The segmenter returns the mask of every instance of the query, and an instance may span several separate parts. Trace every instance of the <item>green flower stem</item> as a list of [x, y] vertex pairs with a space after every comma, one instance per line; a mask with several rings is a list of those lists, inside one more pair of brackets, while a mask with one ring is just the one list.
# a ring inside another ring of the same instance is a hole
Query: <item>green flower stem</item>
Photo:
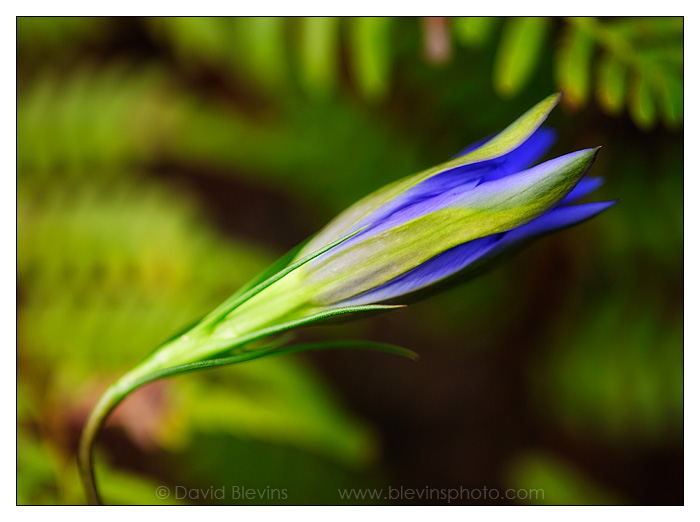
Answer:
[[[203, 368], [245, 361], [269, 354], [314, 349], [309, 345], [279, 349], [279, 344], [246, 351], [244, 347], [257, 340], [317, 321], [341, 315], [388, 310], [402, 307], [394, 305], [370, 305], [343, 307], [334, 309], [317, 308], [308, 304], [308, 288], [297, 284], [298, 273], [293, 273], [301, 266], [361, 231], [361, 229], [347, 235], [275, 273], [254, 286], [231, 297], [187, 332], [165, 343], [119, 379], [106, 390], [90, 414], [82, 433], [78, 453], [78, 464], [81, 478], [89, 503], [99, 504], [100, 500], [95, 480], [93, 465], [93, 446], [101, 428], [109, 415], [124, 398], [141, 386], [157, 379]], [[385, 345], [372, 345], [372, 349], [405, 355], [406, 351]], [[229, 357], [220, 357], [228, 351]]]
[[[197, 361], [196, 347], [206, 346], [206, 336], [197, 336], [202, 330], [199, 325], [186, 333], [167, 342], [149, 355], [140, 363], [122, 376], [105, 391], [91, 412], [84, 427], [79, 444], [78, 455], [78, 465], [83, 486], [90, 504], [101, 504], [96, 486], [93, 465], [93, 449], [96, 438], [109, 415], [124, 398], [143, 385], [163, 377], [182, 372], [189, 364]], [[229, 338], [228, 345], [236, 345], [235, 341]], [[210, 356], [215, 355], [210, 351], [204, 355]]]
[[109, 415], [124, 398], [141, 386], [151, 380], [147, 377], [152, 371], [149, 364], [141, 364], [125, 374], [108, 388], [103, 394], [91, 412], [83, 429], [78, 450], [78, 466], [81, 480], [89, 504], [97, 505], [101, 503], [95, 480], [93, 464], [93, 449], [96, 438]]
[[108, 416], [125, 397], [146, 383], [187, 372], [248, 361], [272, 354], [287, 354], [317, 350], [353, 348], [371, 350], [394, 354], [416, 360], [419, 356], [414, 352], [394, 345], [362, 341], [329, 341], [321, 343], [310, 343], [291, 346], [282, 346], [288, 341], [283, 338], [260, 348], [231, 355], [164, 368], [160, 351], [155, 352], [135, 368], [123, 376], [106, 390], [89, 416], [81, 437], [78, 454], [78, 464], [82, 483], [89, 503], [97, 505], [101, 503], [95, 480], [93, 465], [93, 446], [99, 432]]

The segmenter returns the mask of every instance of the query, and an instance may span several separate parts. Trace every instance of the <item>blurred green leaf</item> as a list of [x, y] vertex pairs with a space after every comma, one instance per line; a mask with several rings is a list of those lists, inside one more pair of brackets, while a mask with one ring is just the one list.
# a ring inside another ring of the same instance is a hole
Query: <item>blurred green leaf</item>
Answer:
[[18, 98], [18, 140], [17, 159], [20, 184], [45, 182], [46, 178], [59, 172], [66, 178], [89, 177], [94, 176], [111, 177], [135, 171], [126, 167], [157, 155], [157, 150], [177, 126], [179, 106], [172, 102], [174, 94], [159, 68], [152, 66], [133, 71], [126, 62], [116, 62], [100, 68], [89, 65], [76, 68], [68, 74], [47, 68], [22, 91]]
[[224, 432], [245, 439], [249, 438], [293, 446], [337, 461], [347, 466], [360, 468], [369, 464], [376, 455], [376, 442], [368, 428], [342, 412], [326, 385], [299, 362], [290, 358], [265, 358], [253, 363], [235, 365], [218, 370], [207, 379], [177, 379], [176, 410], [181, 412], [181, 429], [173, 435], [171, 444], [180, 447], [198, 431], [206, 433]]
[[575, 468], [562, 460], [545, 454], [532, 453], [520, 456], [512, 463], [506, 473], [509, 487], [516, 490], [517, 495], [523, 496], [516, 501], [521, 504], [540, 505], [617, 505], [625, 503], [619, 496], [608, 491]]
[[660, 83], [660, 98], [659, 102], [662, 112], [663, 119], [668, 128], [672, 129], [676, 129], [682, 124], [683, 116], [683, 84], [681, 79], [674, 76], [669, 76], [665, 81]]
[[17, 474], [17, 505], [49, 505], [58, 503], [58, 485], [56, 479], [56, 471], [52, 465], [52, 459], [42, 444], [30, 432], [18, 425], [17, 462], [17, 468], [22, 472]]
[[298, 20], [299, 24], [299, 41], [298, 54], [300, 70], [300, 78], [302, 85], [309, 94], [317, 96], [324, 96], [330, 93], [336, 82], [339, 71], [339, 47], [340, 43], [339, 32], [340, 27], [338, 17], [303, 17]]
[[231, 68], [236, 69], [235, 65], [247, 73], [246, 78], [253, 77], [256, 81], [272, 90], [275, 90], [288, 82], [289, 70], [287, 55], [287, 41], [285, 27], [285, 19], [281, 17], [248, 17], [243, 19], [237, 18], [231, 28], [235, 42], [230, 51], [234, 62]]
[[539, 59], [542, 48], [546, 38], [549, 20], [543, 17], [519, 17], [506, 20], [494, 64], [494, 85], [497, 92], [503, 96], [512, 96], [516, 94], [525, 86], [532, 76]]
[[[581, 88], [587, 94], [589, 73], [583, 65], [589, 61], [592, 41], [602, 48], [603, 56], [598, 71], [597, 99], [603, 108], [612, 114], [619, 112], [625, 97], [628, 101], [630, 115], [638, 127], [647, 130], [652, 128], [657, 120], [656, 109], [658, 107], [666, 124], [672, 128], [680, 122], [682, 110], [682, 19], [672, 17], [667, 19], [643, 18], [621, 18], [606, 22], [590, 17], [567, 18], [569, 25], [568, 33], [577, 35], [580, 51], [568, 60], [562, 59], [558, 69], [564, 85], [572, 67], [579, 72], [575, 76], [573, 105], [578, 105]], [[566, 56], [574, 49], [570, 36], [560, 55]], [[625, 92], [624, 76], [630, 76], [628, 91]], [[585, 38], [588, 42], [583, 44]]]
[[[593, 437], [629, 448], [633, 444], [643, 445], [675, 436], [680, 430], [680, 417], [676, 415], [682, 407], [682, 396], [677, 385], [682, 382], [682, 343], [675, 343], [682, 328], [680, 322], [667, 322], [661, 315], [650, 310], [639, 310], [630, 302], [623, 304], [612, 299], [607, 302], [600, 302], [597, 309], [580, 318], [580, 323], [575, 331], [563, 329], [547, 355], [533, 367], [532, 382], [541, 403], [543, 415], [556, 420], [562, 430], [572, 436]], [[625, 324], [625, 331], [619, 330], [619, 324]]]
[[230, 52], [232, 35], [230, 18], [214, 17], [149, 17], [144, 20], [159, 39], [168, 41], [172, 46], [177, 56], [187, 67], [192, 68], [202, 63], [213, 65], [226, 63], [226, 59]]
[[647, 130], [653, 127], [656, 120], [656, 111], [653, 96], [652, 86], [644, 76], [636, 75], [631, 78], [629, 108], [631, 117], [640, 128]]
[[457, 17], [453, 19], [454, 30], [458, 41], [463, 45], [473, 47], [480, 47], [488, 40], [493, 33], [495, 26], [498, 21], [498, 17]]
[[119, 470], [103, 465], [98, 467], [97, 474], [103, 500], [107, 505], [180, 505], [190, 503], [188, 499], [178, 499], [176, 492], [168, 490], [168, 494], [163, 498], [159, 493], [159, 488], [164, 486], [155, 480]]
[[393, 19], [389, 17], [355, 17], [348, 19], [349, 29], [349, 49], [351, 62], [356, 80], [361, 93], [369, 100], [375, 100], [382, 99], [388, 91], [391, 68], [391, 48]]
[[588, 34], [576, 25], [566, 27], [558, 52], [556, 69], [558, 89], [565, 91], [564, 100], [570, 105], [576, 107], [584, 105], [588, 99], [590, 83], [590, 76], [592, 57], [594, 49], [594, 43]]
[[653, 40], [661, 42], [667, 39], [673, 41], [683, 33], [683, 17], [664, 16], [662, 17], [620, 17], [613, 20], [615, 31], [619, 33], [626, 38]]
[[605, 53], [598, 63], [596, 95], [600, 106], [611, 114], [615, 115], [620, 113], [624, 107], [626, 94], [625, 87], [625, 69], [622, 64], [613, 54]]
[[[209, 434], [199, 433], [188, 447], [186, 453], [174, 453], [177, 465], [170, 480], [172, 484], [181, 484], [180, 491], [182, 496], [182, 486], [205, 489], [227, 485], [223, 499], [190, 501], [195, 504], [262, 505], [322, 505], [339, 503], [338, 488], [362, 488], [379, 486], [377, 478], [371, 474], [350, 469], [311, 453], [290, 447], [231, 437], [223, 434]], [[256, 495], [252, 498], [236, 497], [234, 488], [242, 488], [261, 491], [262, 495]], [[368, 501], [350, 500], [341, 501], [344, 504], [367, 504]], [[223, 461], [236, 465], [222, 465]]]

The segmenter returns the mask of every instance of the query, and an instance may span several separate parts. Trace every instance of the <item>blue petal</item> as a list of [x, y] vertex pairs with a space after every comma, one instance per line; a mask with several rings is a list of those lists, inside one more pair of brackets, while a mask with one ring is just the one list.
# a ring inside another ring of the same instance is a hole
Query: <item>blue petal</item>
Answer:
[[[348, 229], [346, 233], [366, 227], [363, 231], [344, 243], [333, 252], [337, 253], [355, 244], [368, 234], [375, 234], [381, 231], [444, 206], [446, 199], [453, 199], [457, 196], [465, 193], [486, 181], [493, 181], [516, 173], [531, 166], [548, 151], [556, 139], [556, 131], [546, 127], [540, 127], [517, 148], [502, 156], [494, 159], [465, 165], [450, 169], [425, 179], [375, 210]], [[459, 153], [458, 157], [478, 148], [492, 139], [491, 137], [473, 144]]]
[[584, 177], [559, 205], [560, 206], [567, 205], [581, 199], [595, 190], [603, 184], [603, 178], [597, 177]]
[[[431, 208], [435, 206], [425, 202], [437, 196], [442, 196], [449, 192], [462, 193], [485, 181], [492, 181], [518, 172], [531, 166], [547, 152], [556, 139], [556, 132], [549, 128], [540, 128], [521, 145], [509, 153], [495, 159], [454, 168], [426, 179], [375, 211], [358, 224], [357, 228], [370, 224], [382, 222], [399, 211], [406, 210], [413, 206], [413, 211], [406, 215], [418, 215], [426, 211], [420, 212], [416, 205], [422, 205]], [[490, 139], [472, 145], [460, 153], [461, 155], [478, 147]], [[369, 232], [370, 227], [363, 234]]]
[[507, 176], [501, 176], [494, 179], [468, 181], [449, 189], [404, 203], [397, 208], [399, 198], [390, 204], [391, 210], [386, 209], [387, 204], [372, 215], [373, 221], [362, 220], [358, 226], [368, 225], [364, 230], [337, 247], [332, 252], [318, 258], [319, 263], [328, 256], [334, 255], [365, 239], [367, 235], [375, 235], [430, 213], [453, 206], [480, 208], [484, 206], [491, 207], [501, 201], [508, 201], [525, 191], [541, 191], [551, 180], [551, 174], [557, 175], [574, 162], [591, 157], [591, 153], [596, 154], [597, 148], [573, 152]]
[[[521, 242], [529, 240], [539, 236], [581, 223], [593, 217], [615, 204], [617, 201], [607, 201], [605, 202], [597, 202], [568, 206], [561, 206], [553, 209], [529, 223], [506, 233], [497, 248], [500, 251], [515, 245]], [[489, 256], [490, 254], [499, 252], [489, 252]]]
[[[547, 127], [541, 127], [534, 132], [529, 138], [518, 147], [512, 151], [498, 158], [472, 165], [470, 166], [482, 166], [487, 163], [496, 171], [491, 179], [496, 179], [519, 171], [533, 165], [542, 157], [547, 153], [556, 140], [557, 134], [555, 130]], [[451, 173], [470, 175], [468, 168], [470, 164], [462, 167], [458, 167], [434, 177], [444, 176]], [[482, 145], [489, 141], [490, 138], [471, 145], [459, 153], [457, 157], [461, 156], [478, 148]]]
[[499, 234], [482, 238], [460, 245], [440, 254], [419, 266], [392, 280], [374, 289], [354, 297], [340, 304], [344, 306], [368, 303], [378, 303], [408, 294], [429, 286], [458, 272], [480, 258], [498, 240]]
[[342, 305], [354, 305], [384, 302], [425, 288], [459, 272], [483, 267], [484, 263], [506, 253], [539, 236], [578, 224], [591, 218], [613, 205], [616, 201], [609, 201], [554, 208], [542, 216], [523, 226], [507, 232], [478, 239], [453, 248], [433, 258], [412, 270], [377, 288], [345, 301]]
[[457, 154], [453, 158], [462, 156], [479, 148], [486, 143], [496, 136], [494, 133], [493, 135], [475, 142], [463, 149]]

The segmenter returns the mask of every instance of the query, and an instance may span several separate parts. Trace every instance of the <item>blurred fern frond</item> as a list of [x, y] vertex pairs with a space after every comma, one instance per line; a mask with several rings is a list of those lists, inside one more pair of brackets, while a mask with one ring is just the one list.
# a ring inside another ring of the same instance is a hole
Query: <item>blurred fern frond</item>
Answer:
[[[605, 22], [592, 18], [570, 18], [564, 33], [565, 42], [560, 49], [560, 88], [569, 89], [569, 101], [575, 105], [582, 105], [587, 101], [591, 80], [588, 71], [595, 70], [596, 96], [601, 107], [613, 115], [621, 112], [626, 100], [631, 117], [639, 127], [645, 129], [653, 127], [657, 120], [657, 111], [666, 125], [673, 129], [682, 122], [683, 104], [682, 65], [683, 59], [683, 18], [629, 18]], [[599, 59], [596, 64], [594, 54], [595, 48], [599, 48]], [[630, 86], [625, 90], [624, 83], [626, 76]]]
[[[21, 330], [31, 346], [39, 346], [43, 350], [53, 347], [56, 358], [66, 360], [65, 353], [87, 355], [81, 359], [93, 366], [97, 361], [106, 368], [117, 366], [147, 351], [177, 328], [192, 321], [254, 275], [266, 262], [266, 257], [250, 248], [239, 248], [199, 226], [192, 202], [175, 192], [156, 185], [122, 183], [83, 183], [78, 187], [53, 183], [51, 193], [22, 191], [18, 200], [18, 278], [23, 294]], [[131, 341], [124, 346], [126, 332]]]
[[503, 96], [511, 96], [520, 91], [533, 74], [541, 56], [542, 46], [544, 45], [549, 24], [549, 19], [540, 17], [521, 17], [509, 19], [505, 22], [497, 52], [494, 65], [494, 86], [497, 92]]
[[358, 92], [368, 100], [383, 99], [387, 93], [392, 66], [392, 27], [396, 19], [388, 17], [303, 17], [296, 19], [273, 17], [232, 18], [202, 17], [196, 19], [172, 17], [147, 19], [148, 27], [158, 40], [171, 48], [178, 59], [190, 67], [200, 65], [217, 67], [229, 74], [238, 74], [237, 79], [249, 83], [249, 87], [280, 93], [289, 90], [291, 79], [309, 98], [324, 97], [338, 90], [343, 72], [343, 61], [347, 56], [353, 84]]
[[[555, 40], [554, 69], [556, 88], [566, 91], [565, 102], [573, 108], [585, 106], [595, 85], [595, 96], [600, 106], [611, 115], [621, 114], [626, 103], [631, 117], [642, 130], [654, 127], [659, 116], [669, 128], [675, 128], [682, 122], [683, 104], [682, 66], [683, 62], [683, 21], [681, 17], [604, 19], [588, 17], [573, 17], [565, 19]], [[506, 20], [503, 24], [494, 66], [494, 89], [503, 96], [513, 96], [523, 89], [547, 53], [543, 52], [547, 31], [556, 24], [554, 19], [525, 17]], [[458, 41], [468, 46], [478, 46], [493, 30], [493, 25], [461, 18], [455, 25]], [[475, 26], [484, 26], [483, 32], [471, 30]]]
[[[99, 389], [114, 371], [138, 359], [184, 325], [192, 323], [269, 264], [271, 255], [251, 242], [225, 236], [203, 219], [205, 213], [186, 186], [161, 168], [179, 144], [204, 132], [202, 125], [183, 135], [182, 122], [206, 125], [215, 114], [229, 137], [232, 117], [222, 111], [219, 99], [203, 107], [197, 95], [178, 91], [161, 68], [113, 61], [99, 67], [83, 65], [62, 72], [49, 68], [24, 80], [18, 102], [18, 335], [21, 345], [20, 373], [31, 371], [43, 377], [45, 391], [38, 405], [53, 433], [48, 437], [60, 439], [73, 421], [81, 423], [80, 408], [91, 396], [91, 386]], [[198, 414], [187, 423], [169, 401], [177, 399], [177, 388], [155, 407], [169, 418], [166, 429], [146, 435], [171, 448], [203, 431], [251, 438], [302, 449], [344, 463], [366, 463], [375, 453], [371, 431], [327, 398], [329, 390], [293, 403], [307, 405], [303, 411], [288, 404], [278, 408], [281, 398], [293, 399], [303, 386], [324, 386], [303, 364], [282, 358], [276, 364], [280, 380], [271, 371], [258, 376], [254, 386], [223, 390], [223, 383], [202, 384], [187, 394]], [[222, 407], [211, 396], [245, 406], [236, 422], [216, 423]], [[127, 414], [121, 421], [137, 444], [148, 424]], [[202, 156], [185, 152], [181, 158], [186, 164]]]
[[47, 176], [80, 177], [98, 174], [108, 177], [132, 171], [127, 168], [153, 157], [176, 126], [177, 107], [173, 100], [173, 88], [157, 67], [136, 67], [126, 62], [115, 62], [101, 67], [82, 65], [67, 72], [48, 68], [19, 86], [17, 113], [18, 129], [17, 166], [21, 182], [45, 180]]
[[[578, 108], [587, 105], [593, 91], [598, 104], [611, 115], [619, 115], [627, 104], [632, 120], [642, 129], [652, 128], [660, 117], [669, 128], [676, 128], [682, 121], [683, 20], [679, 17], [602, 19], [585, 17], [559, 19], [544, 17], [521, 17], [502, 20], [492, 17], [460, 17], [441, 22], [439, 34], [431, 29], [435, 24], [423, 24], [425, 46], [445, 48], [441, 53], [426, 52], [427, 61], [443, 62], [450, 59], [451, 40], [476, 52], [487, 52], [487, 43], [494, 44], [493, 83], [495, 91], [503, 97], [515, 96], [525, 88], [536, 74], [540, 74], [550, 66], [545, 61], [552, 60], [554, 88], [566, 90], [566, 101], [570, 107]], [[153, 31], [189, 66], [199, 63], [247, 73], [243, 81], [286, 96], [294, 92], [293, 85], [311, 98], [325, 98], [342, 88], [341, 76], [349, 75], [350, 85], [365, 101], [374, 103], [386, 100], [391, 92], [393, 79], [402, 59], [416, 58], [415, 50], [401, 50], [392, 36], [398, 29], [419, 30], [414, 20], [379, 17], [317, 17], [294, 19], [264, 18], [186, 18], [150, 19], [149, 23]], [[454, 59], [451, 67], [462, 67]]]

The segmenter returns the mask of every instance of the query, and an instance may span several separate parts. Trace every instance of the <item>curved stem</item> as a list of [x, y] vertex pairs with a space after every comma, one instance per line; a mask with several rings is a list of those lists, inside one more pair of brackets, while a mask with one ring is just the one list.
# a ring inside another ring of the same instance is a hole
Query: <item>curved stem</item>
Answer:
[[[274, 342], [268, 346], [253, 351], [240, 353], [226, 357], [214, 358], [170, 367], [158, 368], [164, 364], [156, 355], [146, 359], [139, 365], [124, 375], [105, 391], [88, 417], [81, 436], [78, 452], [78, 464], [81, 480], [89, 503], [97, 505], [101, 503], [95, 480], [93, 464], [93, 446], [101, 428], [111, 412], [125, 397], [143, 385], [161, 378], [169, 377], [187, 372], [248, 361], [271, 354], [280, 354], [323, 349], [354, 348], [375, 350], [405, 356], [414, 360], [418, 357], [415, 352], [393, 345], [354, 340], [352, 341], [331, 341], [323, 343], [310, 343], [284, 347], [278, 342]], [[355, 308], [363, 309], [372, 308], [368, 306]]]
[[89, 504], [96, 505], [102, 504], [96, 485], [93, 462], [93, 454], [94, 444], [101, 429], [109, 415], [126, 396], [151, 380], [147, 376], [149, 372], [148, 365], [142, 364], [129, 371], [109, 387], [103, 394], [91, 412], [83, 429], [79, 443], [77, 459], [80, 478]]
[[101, 504], [95, 481], [92, 456], [93, 456], [93, 447], [96, 437], [109, 414], [123, 398], [109, 393], [110, 387], [100, 399], [91, 412], [83, 429], [79, 445], [78, 454], [78, 465], [81, 481], [89, 504], [96, 505]]

